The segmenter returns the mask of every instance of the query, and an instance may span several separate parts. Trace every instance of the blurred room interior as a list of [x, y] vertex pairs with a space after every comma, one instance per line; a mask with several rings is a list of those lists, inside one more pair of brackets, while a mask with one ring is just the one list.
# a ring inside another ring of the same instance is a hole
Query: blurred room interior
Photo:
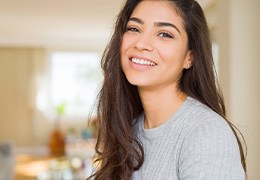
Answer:
[[[42, 1], [28, 0], [24, 1], [12, 0], [0, 0], [0, 155], [0, 178], [21, 179], [47, 179], [51, 177], [72, 179], [85, 177], [91, 170], [92, 160], [96, 135], [95, 112], [93, 108], [98, 90], [102, 81], [102, 74], [99, 63], [114, 26], [114, 22], [124, 0], [95, 1], [85, 0], [71, 1], [73, 0], [55, 1], [48, 0]], [[248, 167], [248, 179], [253, 180], [260, 179], [260, 120], [259, 116], [260, 106], [260, 61], [259, 57], [260, 47], [260, 0], [247, 1], [241, 0], [198, 0], [204, 9], [208, 20], [213, 42], [214, 58], [220, 83], [224, 94], [228, 117], [242, 132], [247, 143], [248, 151], [247, 159]], [[91, 115], [92, 121], [88, 124], [88, 116]]]

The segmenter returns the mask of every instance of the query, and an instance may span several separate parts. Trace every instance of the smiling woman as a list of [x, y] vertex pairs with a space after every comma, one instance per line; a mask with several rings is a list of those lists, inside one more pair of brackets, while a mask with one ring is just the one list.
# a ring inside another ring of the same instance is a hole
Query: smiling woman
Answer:
[[193, 0], [154, 1], [150, 0], [128, 0], [118, 17], [114, 34], [104, 53], [102, 61], [102, 67], [104, 71], [104, 82], [100, 93], [97, 113], [100, 128], [96, 147], [98, 167], [91, 177], [98, 180], [109, 179], [135, 179], [149, 180], [153, 179], [174, 180], [216, 179], [220, 180], [233, 179], [240, 180], [245, 179], [246, 166], [243, 149], [234, 126], [225, 118], [225, 106], [214, 72], [214, 66], [209, 32], [204, 14], [198, 3]]

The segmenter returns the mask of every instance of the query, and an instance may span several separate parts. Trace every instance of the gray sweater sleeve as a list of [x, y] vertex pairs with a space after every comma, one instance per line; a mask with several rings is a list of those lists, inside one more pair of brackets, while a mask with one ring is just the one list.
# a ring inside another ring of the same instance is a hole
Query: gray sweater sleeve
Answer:
[[179, 176], [181, 180], [245, 180], [245, 175], [240, 161], [239, 150], [235, 137], [227, 123], [223, 121], [210, 120], [196, 126], [186, 137], [181, 148], [180, 154], [179, 165]]

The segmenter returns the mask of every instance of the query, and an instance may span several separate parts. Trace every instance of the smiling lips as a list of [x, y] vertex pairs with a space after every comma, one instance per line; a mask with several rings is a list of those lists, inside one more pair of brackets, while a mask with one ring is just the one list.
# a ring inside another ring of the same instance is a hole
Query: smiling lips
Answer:
[[134, 63], [142, 65], [155, 66], [156, 64], [157, 63], [144, 59], [143, 59], [132, 57], [134, 58], [129, 59]]

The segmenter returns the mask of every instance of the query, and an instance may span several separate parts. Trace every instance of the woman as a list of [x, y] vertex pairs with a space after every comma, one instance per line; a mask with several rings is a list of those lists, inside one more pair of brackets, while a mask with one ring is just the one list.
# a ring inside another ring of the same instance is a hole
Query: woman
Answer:
[[196, 1], [192, 0], [128, 0], [119, 15], [113, 36], [103, 55], [102, 62], [102, 67], [104, 71], [104, 83], [100, 93], [98, 108], [98, 117], [100, 129], [96, 149], [99, 166], [93, 175], [94, 179], [126, 179], [149, 180], [153, 179], [190, 180], [203, 179], [207, 180], [214, 179], [221, 180], [230, 179], [245, 179], [245, 160], [241, 144], [232, 124], [225, 119], [225, 109], [222, 97], [215, 78], [209, 33], [207, 25], [202, 9]]

